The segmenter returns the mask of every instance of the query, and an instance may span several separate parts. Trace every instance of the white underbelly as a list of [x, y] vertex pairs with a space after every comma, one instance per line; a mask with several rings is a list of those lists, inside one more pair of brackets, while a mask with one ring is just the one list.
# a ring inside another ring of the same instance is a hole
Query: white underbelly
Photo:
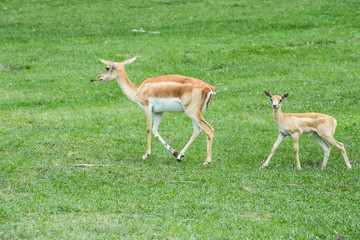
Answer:
[[172, 113], [180, 112], [184, 112], [183, 106], [182, 105], [179, 99], [175, 98], [150, 98], [149, 100], [149, 104], [152, 109], [152, 111], [156, 113], [163, 112], [174, 112]]

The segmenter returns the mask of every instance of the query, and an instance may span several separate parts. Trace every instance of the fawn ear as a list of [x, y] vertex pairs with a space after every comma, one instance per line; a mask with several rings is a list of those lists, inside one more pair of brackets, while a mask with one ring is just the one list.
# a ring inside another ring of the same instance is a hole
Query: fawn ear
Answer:
[[283, 99], [289, 96], [288, 92], [287, 94], [286, 92], [282, 97]]
[[271, 98], [272, 96], [269, 92], [265, 91], [264, 90], [265, 95], [266, 95]]
[[135, 57], [130, 59], [129, 59], [122, 62], [122, 65], [125, 66], [129, 64], [130, 64], [135, 61], [137, 57]]

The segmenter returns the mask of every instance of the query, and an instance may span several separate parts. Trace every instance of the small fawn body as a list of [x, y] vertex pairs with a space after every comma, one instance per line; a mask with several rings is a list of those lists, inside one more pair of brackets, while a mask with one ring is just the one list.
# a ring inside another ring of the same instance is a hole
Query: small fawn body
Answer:
[[335, 140], [333, 136], [337, 123], [335, 118], [324, 114], [316, 113], [291, 113], [283, 114], [281, 111], [281, 103], [284, 98], [288, 97], [288, 92], [282, 96], [276, 95], [272, 96], [269, 92], [265, 91], [265, 94], [271, 99], [273, 108], [273, 117], [279, 131], [278, 137], [267, 159], [261, 167], [266, 167], [269, 163], [272, 156], [280, 144], [286, 136], [291, 136], [295, 145], [293, 145], [297, 164], [297, 169], [301, 169], [298, 152], [299, 150], [299, 136], [303, 134], [313, 134], [318, 143], [324, 150], [324, 158], [322, 166], [325, 169], [330, 153], [331, 149], [327, 143], [328, 142], [335, 146], [341, 151], [347, 167], [350, 169], [351, 167], [343, 144]]
[[[124, 66], [133, 62], [137, 58], [133, 58], [120, 62], [113, 62], [101, 60], [106, 66], [106, 70], [99, 76], [99, 80], [103, 82], [116, 80], [125, 95], [131, 100], [139, 105], [145, 113], [147, 124], [147, 150], [142, 159], [146, 159], [151, 153], [151, 134], [152, 116], [154, 115], [153, 135], [158, 138], [168, 151], [172, 153], [179, 161], [184, 157], [185, 153], [193, 142], [200, 134], [203, 129], [207, 137], [207, 158], [203, 165], [211, 163], [211, 152], [213, 135], [214, 129], [205, 121], [201, 112], [205, 110], [215, 93], [215, 88], [209, 84], [197, 79], [178, 75], [168, 75], [149, 78], [139, 85], [134, 85], [129, 79], [125, 71]], [[184, 112], [192, 119], [194, 131], [192, 137], [180, 153], [179, 153], [168, 145], [163, 138], [159, 135], [158, 130], [163, 112]]]

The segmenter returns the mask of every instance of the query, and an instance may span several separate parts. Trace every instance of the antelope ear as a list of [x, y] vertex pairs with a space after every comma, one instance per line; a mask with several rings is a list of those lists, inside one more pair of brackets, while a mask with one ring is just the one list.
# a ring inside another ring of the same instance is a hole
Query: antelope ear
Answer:
[[105, 61], [107, 60], [100, 59], [100, 61], [108, 66], [110, 66], [114, 69], [117, 69], [118, 67], [117, 68], [116, 63], [109, 61]]
[[112, 63], [112, 62], [101, 59], [99, 59], [101, 62], [107, 65], [111, 65]]
[[283, 99], [289, 96], [288, 92], [287, 94], [286, 92], [282, 97]]
[[135, 57], [130, 59], [129, 59], [122, 62], [122, 65], [125, 66], [129, 64], [130, 64], [135, 61], [137, 57]]
[[266, 95], [271, 98], [272, 96], [269, 92], [265, 91], [264, 90], [265, 95]]

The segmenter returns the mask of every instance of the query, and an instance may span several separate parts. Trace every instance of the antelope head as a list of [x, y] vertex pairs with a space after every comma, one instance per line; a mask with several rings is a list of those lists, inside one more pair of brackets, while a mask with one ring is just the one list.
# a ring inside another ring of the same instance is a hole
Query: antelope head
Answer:
[[290, 94], [286, 93], [283, 95], [282, 96], [278, 95], [273, 95], [270, 93], [266, 91], [264, 91], [265, 95], [267, 95], [270, 99], [272, 102], [272, 106], [274, 110], [278, 109], [281, 105], [282, 100], [287, 97], [288, 97], [288, 95]]

